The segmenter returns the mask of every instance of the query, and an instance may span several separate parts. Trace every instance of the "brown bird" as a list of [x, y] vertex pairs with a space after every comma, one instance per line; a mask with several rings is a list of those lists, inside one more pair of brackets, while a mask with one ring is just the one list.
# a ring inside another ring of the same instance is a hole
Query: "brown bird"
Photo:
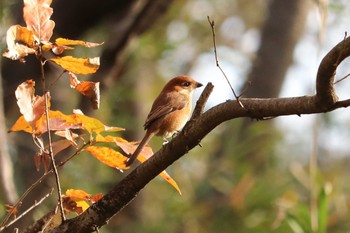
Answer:
[[130, 166], [135, 160], [144, 147], [154, 135], [161, 136], [167, 143], [167, 138], [171, 137], [175, 133], [183, 128], [190, 116], [192, 103], [192, 94], [194, 89], [202, 86], [202, 84], [194, 80], [188, 76], [177, 76], [169, 81], [164, 87], [154, 102], [145, 122], [144, 127], [146, 133], [135, 151], [129, 158], [125, 165]]

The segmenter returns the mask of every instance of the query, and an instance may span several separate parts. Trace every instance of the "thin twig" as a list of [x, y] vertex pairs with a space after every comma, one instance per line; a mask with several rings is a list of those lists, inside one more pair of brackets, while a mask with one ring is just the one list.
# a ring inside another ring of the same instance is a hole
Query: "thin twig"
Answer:
[[245, 109], [243, 105], [239, 99], [239, 97], [234, 90], [226, 74], [222, 68], [221, 67], [219, 63], [217, 52], [216, 44], [216, 40], [215, 25], [214, 20], [211, 21], [209, 16], [207, 16], [207, 18], [212, 30], [213, 41], [214, 53], [215, 57], [216, 65], [219, 69], [225, 78], [230, 88], [233, 93], [234, 96], [240, 106]]
[[20, 215], [7, 224], [7, 225], [0, 229], [1, 231], [7, 228], [23, 217], [29, 212], [42, 203], [45, 199], [51, 195], [54, 189], [51, 189], [51, 191], [38, 201], [35, 201], [35, 203]]
[[63, 75], [64, 74], [68, 71], [64, 70], [63, 70], [59, 76], [51, 82], [48, 89], [50, 89], [52, 85], [56, 83]]
[[[30, 192], [38, 185], [49, 175], [52, 173], [53, 173], [53, 169], [50, 170], [44, 174], [36, 181], [24, 192], [15, 205], [13, 205], [13, 209], [18, 208], [19, 206]], [[58, 168], [62, 167], [64, 165], [71, 159], [77, 155], [87, 146], [91, 144], [90, 142], [87, 142], [83, 144], [78, 150], [56, 166]], [[5, 226], [10, 218], [13, 214], [12, 210], [4, 219], [0, 225], [0, 233], [3, 229], [3, 226]]]
[[62, 195], [61, 189], [59, 176], [56, 165], [53, 153], [52, 142], [51, 132], [50, 128], [49, 113], [49, 102], [48, 98], [50, 91], [46, 90], [45, 79], [44, 62], [45, 63], [41, 58], [40, 60], [41, 64], [41, 68], [42, 82], [44, 92], [45, 104], [45, 114], [46, 124], [48, 136], [48, 140], [49, 146], [48, 145], [49, 152], [49, 156], [51, 160], [51, 164], [53, 168], [57, 188], [58, 198], [58, 204], [60, 208], [61, 216], [63, 222], [66, 218], [65, 217], [64, 211], [62, 198], [61, 193]]
[[334, 84], [336, 84], [344, 80], [350, 76], [350, 73], [346, 75], [342, 78], [334, 82]]

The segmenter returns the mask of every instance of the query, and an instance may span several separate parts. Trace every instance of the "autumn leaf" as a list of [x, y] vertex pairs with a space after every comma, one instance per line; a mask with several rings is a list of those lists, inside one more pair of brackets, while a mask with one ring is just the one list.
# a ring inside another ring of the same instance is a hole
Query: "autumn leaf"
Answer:
[[76, 139], [79, 138], [79, 135], [72, 132], [70, 129], [67, 128], [63, 130], [59, 130], [55, 132], [55, 135], [66, 138], [66, 139], [72, 143], [72, 145], [77, 146]]
[[[163, 171], [158, 175], [160, 176], [171, 185], [177, 190], [180, 195], [182, 195], [182, 193], [178, 185], [174, 179], [173, 179], [165, 170]], [[143, 162], [147, 160], [144, 156], [140, 156], [140, 154], [137, 159], [141, 162], [143, 163]]]
[[98, 134], [102, 132], [107, 131], [112, 132], [125, 130], [123, 128], [117, 127], [112, 127], [104, 125], [102, 122], [97, 119], [90, 117], [87, 116], [75, 109], [74, 114], [73, 114], [68, 117], [72, 120], [70, 121], [78, 124], [82, 124], [83, 129], [87, 130], [91, 135], [93, 132]]
[[53, 29], [55, 25], [54, 21], [50, 20], [50, 18], [54, 10], [50, 7], [52, 0], [24, 0], [23, 17], [28, 29], [29, 29], [33, 32], [36, 39], [39, 43], [45, 42], [49, 41], [53, 33]]
[[88, 74], [95, 73], [98, 69], [100, 65], [99, 61], [99, 57], [91, 58], [75, 58], [71, 56], [65, 56], [63, 57], [52, 58], [48, 60], [50, 60], [54, 62], [66, 70], [76, 74]]
[[33, 101], [34, 97], [35, 89], [34, 90], [35, 82], [32, 80], [26, 80], [28, 81], [24, 82], [18, 86], [15, 92], [15, 95], [17, 99], [17, 104], [19, 107], [20, 111], [24, 117], [26, 121], [30, 123], [33, 122], [34, 118], [33, 107]]
[[97, 194], [93, 195], [89, 194], [82, 190], [68, 189], [63, 197], [63, 205], [65, 210], [69, 212], [74, 212], [78, 214], [80, 214], [86, 210], [90, 205], [91, 204], [96, 202], [100, 199], [101, 199], [103, 195], [101, 194]]
[[[50, 125], [51, 131], [58, 131], [68, 129], [82, 129], [87, 130], [91, 137], [93, 133], [100, 133], [106, 131], [112, 132], [125, 130], [123, 128], [117, 127], [112, 127], [104, 125], [102, 122], [94, 118], [86, 116], [76, 110], [74, 114], [66, 115], [59, 111], [50, 110], [49, 115]], [[35, 129], [35, 134], [41, 134], [47, 131], [45, 115], [43, 115], [40, 119], [36, 121], [35, 125], [32, 126], [21, 116], [11, 128], [8, 132], [23, 131], [30, 133], [34, 133], [33, 128]]]
[[24, 27], [22, 27], [18, 25], [13, 25], [7, 30], [6, 39], [8, 51], [4, 53], [3, 52], [3, 56], [13, 60], [19, 60], [23, 62], [25, 62], [23, 58], [27, 56], [29, 54], [34, 54], [36, 50], [33, 48], [34, 44], [34, 37], [33, 32]]
[[55, 40], [55, 44], [59, 46], [72, 46], [77, 45], [84, 46], [88, 48], [91, 48], [99, 46], [103, 44], [104, 43], [99, 43], [87, 42], [79, 40], [74, 40], [62, 38], [58, 38]]
[[[55, 131], [69, 129], [80, 129], [82, 128], [82, 124], [78, 122], [78, 123], [75, 122], [74, 117], [68, 116], [64, 114], [59, 111], [54, 111], [50, 110], [49, 113], [50, 127], [51, 131]], [[44, 114], [40, 119], [37, 120], [33, 126], [32, 126], [25, 120], [23, 116], [20, 117], [11, 128], [8, 132], [24, 131], [28, 133], [34, 133], [38, 135], [41, 134], [45, 133], [47, 130], [46, 118]]]
[[23, 116], [19, 117], [12, 127], [10, 129], [8, 132], [10, 133], [11, 132], [23, 131], [31, 134], [33, 133], [33, 129], [31, 125], [25, 120]]
[[91, 102], [94, 109], [98, 109], [99, 108], [100, 100], [100, 95], [99, 82], [83, 81], [82, 82], [78, 80], [75, 74], [71, 72], [69, 72], [70, 82], [70, 86], [78, 91], [85, 96], [89, 98]]
[[[134, 142], [129, 142], [123, 138], [111, 136], [107, 136], [105, 137], [101, 135], [97, 135], [96, 138], [96, 142], [113, 142], [118, 146], [127, 154], [131, 154], [136, 150], [137, 146], [138, 145]], [[142, 150], [140, 154], [137, 159], [142, 163], [154, 154], [153, 153], [152, 148], [148, 146], [145, 146]], [[182, 195], [181, 191], [175, 180], [165, 171], [164, 171], [158, 174], [178, 191], [180, 195]]]
[[123, 156], [120, 152], [116, 151], [113, 149], [108, 147], [98, 146], [90, 146], [85, 149], [101, 162], [111, 167], [121, 169], [127, 169], [126, 165], [125, 163], [127, 158]]
[[24, 82], [18, 86], [15, 92], [15, 95], [17, 99], [17, 103], [20, 109], [20, 111], [28, 123], [33, 126], [39, 118], [41, 118], [45, 112], [45, 97], [43, 96], [34, 96], [35, 88], [34, 90], [35, 82], [32, 80], [26, 80], [28, 81]]

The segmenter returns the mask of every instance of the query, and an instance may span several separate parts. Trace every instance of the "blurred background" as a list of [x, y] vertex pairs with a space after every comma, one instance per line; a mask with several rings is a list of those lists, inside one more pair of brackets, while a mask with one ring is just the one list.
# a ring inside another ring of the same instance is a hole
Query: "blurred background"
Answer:
[[[350, 2], [345, 0], [180, 0], [176, 1], [166, 0], [74, 0], [76, 1], [58, 0], [52, 2], [54, 12], [52, 18], [56, 23], [54, 36], [96, 42], [104, 42], [103, 46], [94, 49], [80, 48], [68, 53], [80, 57], [101, 56], [101, 67], [95, 75], [78, 77], [82, 80], [101, 81], [101, 108], [95, 112], [88, 101], [69, 88], [69, 77], [61, 77], [51, 89], [52, 107], [67, 114], [78, 108], [88, 115], [98, 118], [107, 125], [123, 127], [127, 130], [119, 135], [131, 141], [141, 140], [143, 133], [143, 124], [153, 101], [167, 80], [181, 74], [189, 74], [202, 83], [212, 82], [215, 87], [208, 104], [207, 109], [234, 96], [215, 63], [212, 32], [207, 17], [215, 22], [218, 59], [236, 92], [246, 97], [289, 97], [315, 94], [315, 79], [319, 63], [327, 52], [344, 38], [349, 28]], [[222, 232], [296, 232], [350, 232], [350, 188], [348, 184], [350, 157], [349, 113], [347, 109], [340, 109], [333, 112], [312, 116], [290, 116], [261, 121], [249, 119], [235, 119], [219, 126], [201, 142], [202, 147], [195, 148], [167, 170], [180, 186], [182, 196], [160, 178], [153, 180], [130, 205], [112, 219], [99, 232], [189, 233]], [[37, 172], [33, 160], [36, 150], [30, 134], [6, 132], [20, 115], [14, 96], [15, 88], [26, 79], [33, 79], [40, 83], [39, 66], [34, 58], [28, 58], [25, 64], [0, 57], [3, 101], [0, 106], [5, 112], [1, 114], [0, 187], [0, 222], [5, 214], [4, 204], [14, 202], [44, 171]], [[127, 175], [104, 165], [88, 154], [80, 154], [59, 171], [64, 192], [68, 188], [82, 189], [90, 193], [106, 193], [120, 180]], [[23, 23], [22, 14], [23, 2], [18, 0], [0, 0], [0, 17], [1, 53], [6, 50], [5, 34], [10, 25]], [[14, 226], [23, 229], [54, 207], [57, 198], [53, 195]], [[23, 210], [47, 193], [54, 184], [53, 179], [48, 179], [31, 193], [22, 206]], [[349, 98], [349, 80], [335, 84], [340, 99]], [[345, 60], [339, 68], [335, 79], [340, 79], [349, 73], [349, 61]], [[55, 66], [47, 65], [48, 80], [55, 80], [60, 73]], [[161, 139], [153, 139], [151, 145], [156, 152], [161, 146]], [[62, 158], [73, 152], [64, 151]], [[41, 93], [40, 85], [36, 85], [37, 93]], [[195, 95], [198, 99], [201, 89]]]

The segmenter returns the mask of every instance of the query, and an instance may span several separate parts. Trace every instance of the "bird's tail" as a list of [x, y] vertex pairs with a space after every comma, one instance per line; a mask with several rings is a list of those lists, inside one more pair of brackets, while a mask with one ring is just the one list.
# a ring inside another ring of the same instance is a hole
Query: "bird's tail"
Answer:
[[140, 143], [137, 148], [134, 152], [129, 158], [126, 162], [126, 165], [129, 166], [134, 162], [142, 150], [144, 146], [148, 143], [151, 138], [153, 137], [154, 133], [146, 131], [146, 133], [144, 137]]

